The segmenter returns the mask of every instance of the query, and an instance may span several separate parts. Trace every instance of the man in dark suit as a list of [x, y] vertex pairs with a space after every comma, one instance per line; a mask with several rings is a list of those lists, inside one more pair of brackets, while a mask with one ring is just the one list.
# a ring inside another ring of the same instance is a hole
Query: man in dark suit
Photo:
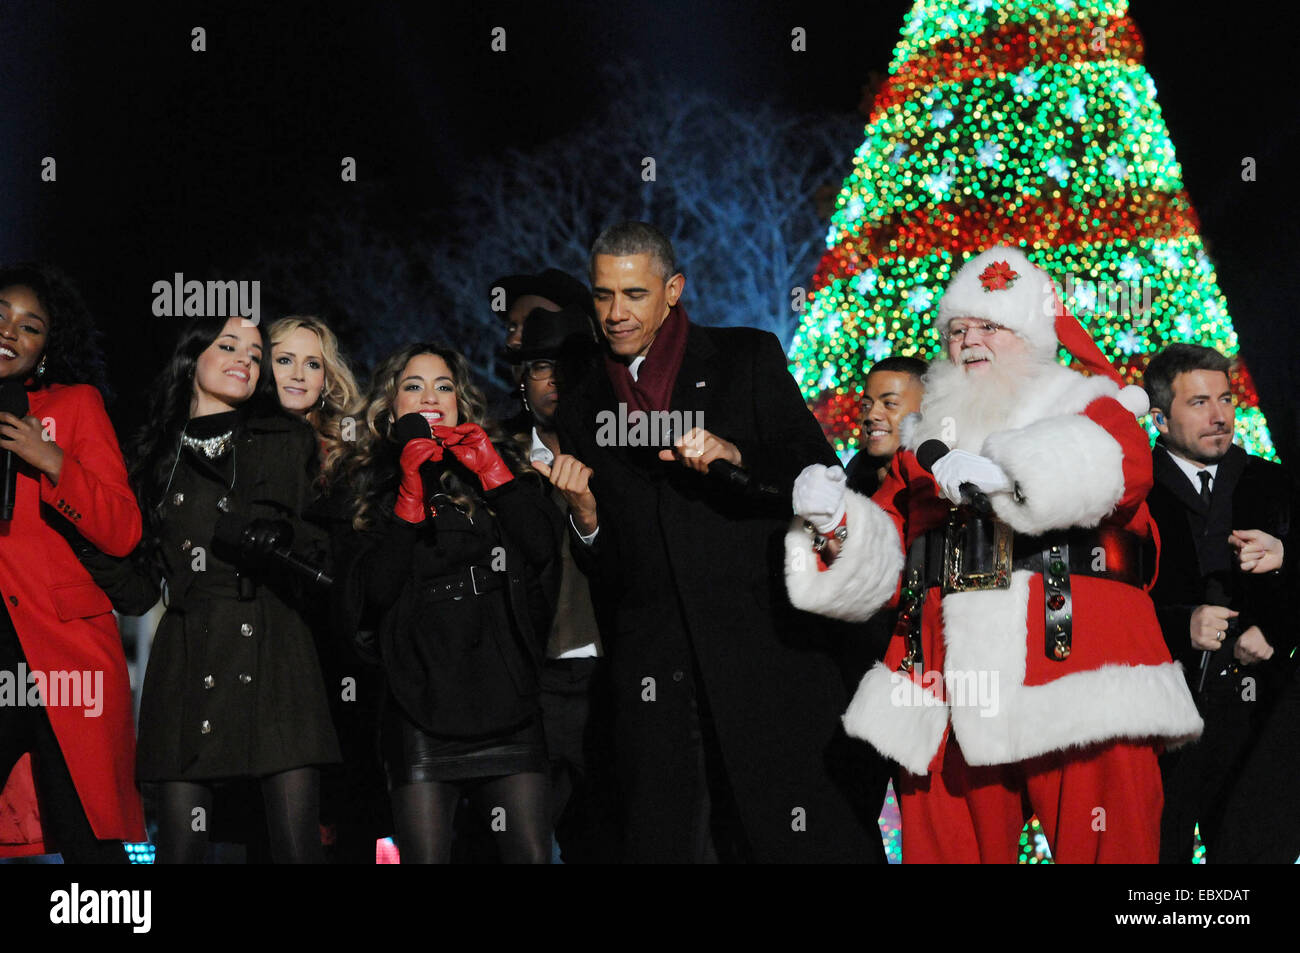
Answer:
[[[1250, 455], [1232, 443], [1235, 413], [1229, 378], [1230, 362], [1215, 350], [1174, 343], [1151, 359], [1144, 378], [1154, 422], [1161, 436], [1153, 452], [1154, 485], [1147, 502], [1160, 531], [1161, 547], [1157, 581], [1151, 593], [1170, 653], [1183, 664], [1206, 726], [1200, 741], [1165, 754], [1161, 761], [1165, 798], [1161, 836], [1161, 863], [1191, 862], [1195, 824], [1199, 823], [1208, 862], [1222, 862], [1251, 847], [1249, 841], [1276, 843], [1281, 832], [1270, 824], [1239, 824], [1231, 842], [1223, 836], [1227, 802], [1245, 785], [1260, 792], [1261, 801], [1238, 809], [1258, 819], [1275, 797], [1294, 804], [1294, 755], [1264, 762], [1251, 758], [1265, 721], [1296, 672], [1289, 656], [1298, 638], [1283, 563], [1293, 510], [1293, 484], [1282, 467]], [[1258, 785], [1260, 771], [1269, 776], [1268, 784]], [[1300, 847], [1292, 841], [1291, 860]]]
[[603, 231], [591, 251], [593, 295], [607, 348], [573, 378], [556, 415], [563, 450], [550, 469], [552, 481], [565, 492], [586, 570], [615, 604], [613, 630], [607, 644], [613, 687], [618, 758], [628, 814], [627, 857], [633, 861], [883, 861], [880, 836], [859, 823], [827, 768], [828, 754], [844, 740], [838, 723], [846, 698], [829, 639], [817, 620], [790, 608], [783, 585], [782, 546], [794, 477], [811, 462], [837, 463], [788, 370], [784, 352], [774, 335], [747, 328], [706, 328], [690, 323], [679, 300], [685, 283], [668, 240], [650, 225], [626, 222]]

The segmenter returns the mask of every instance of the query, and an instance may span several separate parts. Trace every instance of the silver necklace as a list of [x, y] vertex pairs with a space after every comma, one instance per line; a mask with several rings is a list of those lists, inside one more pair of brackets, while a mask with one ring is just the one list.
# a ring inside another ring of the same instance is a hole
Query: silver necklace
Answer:
[[208, 438], [196, 438], [182, 432], [181, 437], [181, 442], [184, 446], [201, 453], [209, 459], [216, 459], [228, 451], [232, 443], [233, 429], [223, 434]]

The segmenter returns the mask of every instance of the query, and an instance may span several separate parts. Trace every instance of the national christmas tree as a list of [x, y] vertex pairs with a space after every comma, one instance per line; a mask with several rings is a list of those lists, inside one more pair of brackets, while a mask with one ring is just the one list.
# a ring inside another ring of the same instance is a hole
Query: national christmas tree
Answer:
[[839, 193], [820, 264], [789, 355], [797, 380], [837, 450], [845, 457], [857, 449], [864, 381], [871, 364], [889, 355], [941, 356], [941, 344], [932, 322], [948, 280], [967, 258], [994, 244], [1018, 245], [1056, 279], [1065, 303], [1128, 382], [1138, 382], [1149, 356], [1169, 342], [1190, 342], [1213, 347], [1238, 360], [1231, 384], [1238, 402], [1236, 441], [1252, 454], [1277, 459], [1210, 260], [1143, 59], [1143, 42], [1123, 0], [1072, 2], [1068, 0], [918, 0], [906, 17], [887, 77], [874, 102], [863, 142]]

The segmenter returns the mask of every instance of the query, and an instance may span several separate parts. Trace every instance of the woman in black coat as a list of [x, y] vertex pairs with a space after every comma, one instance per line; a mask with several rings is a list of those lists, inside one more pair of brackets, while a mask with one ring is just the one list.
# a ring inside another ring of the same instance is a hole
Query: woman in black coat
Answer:
[[199, 863], [206, 852], [214, 795], [224, 781], [257, 779], [264, 804], [275, 862], [319, 862], [322, 858], [319, 828], [319, 766], [340, 760], [314, 643], [300, 610], [306, 584], [283, 570], [270, 553], [290, 547], [307, 562], [323, 562], [329, 541], [299, 518], [311, 499], [319, 449], [312, 428], [279, 412], [274, 401], [266, 330], [238, 318], [194, 321], [183, 333], [159, 385], [148, 426], [142, 435], [133, 475], [147, 526], [138, 561], [152, 585], [161, 584], [167, 609], [154, 637], [140, 705], [137, 778], [159, 784], [158, 861]]
[[338, 543], [348, 568], [340, 576], [344, 631], [373, 633], [371, 648], [383, 667], [387, 687], [380, 734], [402, 862], [448, 862], [455, 812], [463, 793], [468, 793], [497, 835], [504, 862], [547, 863], [550, 855], [547, 762], [538, 703], [538, 668], [553, 606], [561, 529], [559, 513], [543, 495], [539, 480], [517, 461], [513, 470], [502, 457], [512, 452], [504, 440], [498, 449], [481, 425], [485, 404], [461, 354], [435, 345], [415, 343], [387, 359], [376, 372], [354, 456], [347, 470], [355, 498], [350, 535]]

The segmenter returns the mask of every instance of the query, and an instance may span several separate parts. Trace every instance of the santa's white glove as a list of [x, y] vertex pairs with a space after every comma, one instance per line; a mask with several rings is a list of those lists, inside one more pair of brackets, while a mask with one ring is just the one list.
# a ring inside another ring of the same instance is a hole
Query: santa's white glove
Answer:
[[805, 468], [794, 481], [792, 497], [792, 510], [811, 524], [818, 533], [825, 535], [833, 531], [845, 517], [846, 474], [842, 467], [829, 467], [819, 464], [814, 464]]
[[943, 496], [954, 503], [962, 503], [961, 484], [970, 483], [986, 494], [1010, 490], [1012, 486], [1010, 479], [999, 465], [985, 457], [955, 448], [946, 453], [935, 462], [932, 468], [932, 475], [939, 486]]

